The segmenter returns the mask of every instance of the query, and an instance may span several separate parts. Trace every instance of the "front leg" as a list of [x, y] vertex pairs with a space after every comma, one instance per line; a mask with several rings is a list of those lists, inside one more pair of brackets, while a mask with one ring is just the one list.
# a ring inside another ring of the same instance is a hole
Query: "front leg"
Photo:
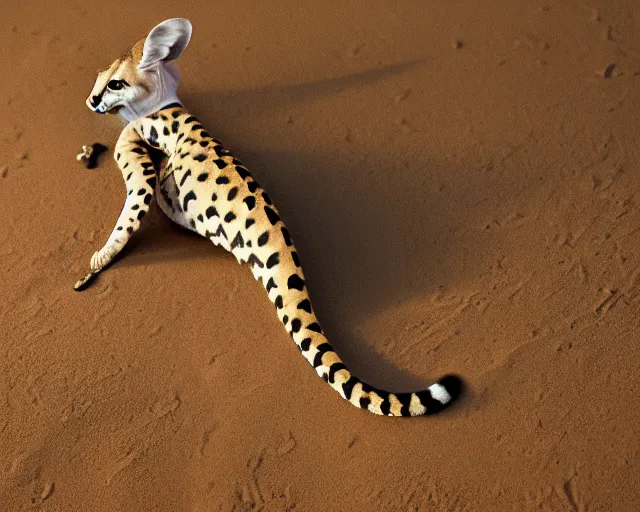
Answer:
[[113, 259], [124, 247], [132, 236], [140, 227], [141, 221], [148, 211], [153, 198], [156, 181], [156, 173], [152, 162], [149, 156], [147, 147], [134, 128], [130, 123], [121, 134], [115, 149], [115, 159], [122, 172], [126, 187], [127, 195], [122, 211], [113, 230], [104, 246], [92, 256], [90, 264], [91, 271], [82, 279], [77, 282], [74, 287], [77, 291], [85, 289], [100, 271], [110, 264]]

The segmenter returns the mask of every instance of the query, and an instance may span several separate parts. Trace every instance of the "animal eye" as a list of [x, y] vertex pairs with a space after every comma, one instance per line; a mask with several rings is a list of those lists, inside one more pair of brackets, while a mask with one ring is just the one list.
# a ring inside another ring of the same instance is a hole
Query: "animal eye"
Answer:
[[107, 87], [112, 90], [120, 90], [124, 87], [123, 81], [119, 80], [112, 80], [108, 82]]

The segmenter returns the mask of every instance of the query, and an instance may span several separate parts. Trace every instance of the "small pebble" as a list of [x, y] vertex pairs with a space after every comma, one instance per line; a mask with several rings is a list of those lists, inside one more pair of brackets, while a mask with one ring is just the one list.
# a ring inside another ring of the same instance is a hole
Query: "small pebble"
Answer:
[[86, 169], [93, 169], [97, 167], [98, 163], [98, 157], [109, 148], [99, 143], [95, 143], [90, 146], [82, 145], [82, 151], [76, 156], [76, 160], [84, 162]]
[[616, 65], [615, 63], [612, 63], [599, 73], [603, 78], [611, 78], [615, 76], [618, 74], [614, 74], [614, 72]]

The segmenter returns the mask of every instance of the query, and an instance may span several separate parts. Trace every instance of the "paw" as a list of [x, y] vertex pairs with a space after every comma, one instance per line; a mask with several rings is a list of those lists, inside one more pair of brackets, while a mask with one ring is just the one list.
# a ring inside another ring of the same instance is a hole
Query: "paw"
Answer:
[[114, 253], [106, 248], [103, 248], [93, 254], [90, 264], [90, 268], [92, 272], [99, 272], [111, 262]]

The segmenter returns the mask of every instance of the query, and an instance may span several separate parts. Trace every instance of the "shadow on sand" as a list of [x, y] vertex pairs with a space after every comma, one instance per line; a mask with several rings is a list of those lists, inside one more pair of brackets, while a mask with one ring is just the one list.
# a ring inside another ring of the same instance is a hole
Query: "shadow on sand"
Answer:
[[[303, 152], [264, 151], [242, 155], [242, 159], [254, 176], [269, 192], [293, 235], [303, 266], [316, 311], [331, 342], [357, 375], [374, 385], [396, 391], [420, 389], [434, 381], [401, 370], [357, 336], [354, 329], [362, 320], [408, 299], [432, 296], [440, 287], [454, 285], [452, 277], [445, 283], [432, 276], [435, 268], [439, 277], [452, 275], [448, 262], [463, 247], [443, 234], [443, 226], [468, 223], [478, 210], [470, 211], [470, 205], [460, 204], [457, 208], [443, 207], [446, 197], [426, 184], [424, 175], [412, 183], [413, 177], [397, 180], [383, 169], [376, 180], [369, 181], [367, 164], [345, 164], [330, 148], [325, 151]], [[375, 82], [421, 65], [425, 61], [413, 61], [343, 77], [305, 84], [279, 86], [260, 91], [223, 91], [185, 96], [185, 104], [198, 106], [193, 110], [206, 127], [214, 123], [206, 115], [207, 106], [221, 101], [232, 110], [250, 100], [253, 115], [309, 98]], [[213, 248], [209, 242], [174, 225], [156, 209], [152, 219], [130, 243], [116, 265], [148, 264], [160, 260], [175, 260], [233, 258], [220, 249]], [[483, 188], [480, 183], [481, 177], [466, 172], [464, 187]], [[390, 170], [398, 163], [383, 154], [375, 157]], [[451, 163], [443, 160], [440, 170], [448, 173]], [[473, 276], [456, 275], [455, 280], [464, 280]], [[440, 376], [434, 368], [432, 379]]]

